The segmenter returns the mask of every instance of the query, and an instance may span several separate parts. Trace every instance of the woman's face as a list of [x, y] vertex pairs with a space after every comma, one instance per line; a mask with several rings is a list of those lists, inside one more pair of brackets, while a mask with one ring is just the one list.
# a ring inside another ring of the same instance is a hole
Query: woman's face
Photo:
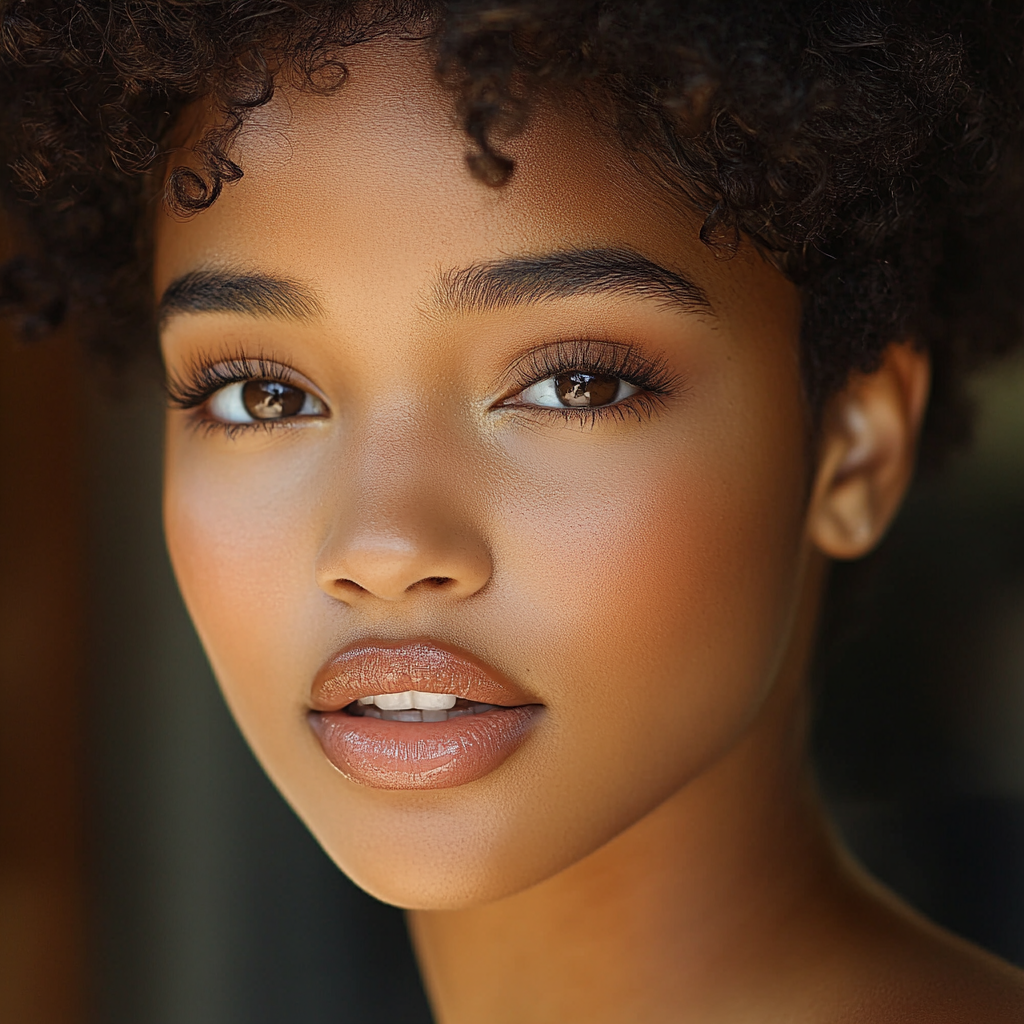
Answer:
[[163, 345], [169, 373], [195, 407], [169, 412], [165, 512], [170, 551], [183, 593], [235, 717], [268, 773], [339, 866], [373, 894], [408, 907], [456, 907], [513, 893], [585, 857], [722, 759], [757, 718], [788, 654], [804, 581], [807, 456], [798, 356], [799, 300], [795, 289], [748, 249], [721, 261], [698, 240], [700, 218], [678, 210], [580, 113], [548, 103], [507, 147], [517, 161], [513, 179], [500, 189], [481, 184], [465, 168], [466, 141], [420, 50], [408, 43], [351, 55], [350, 80], [330, 98], [285, 92], [253, 118], [235, 153], [246, 175], [196, 218], [158, 217], [156, 289], [165, 295]]

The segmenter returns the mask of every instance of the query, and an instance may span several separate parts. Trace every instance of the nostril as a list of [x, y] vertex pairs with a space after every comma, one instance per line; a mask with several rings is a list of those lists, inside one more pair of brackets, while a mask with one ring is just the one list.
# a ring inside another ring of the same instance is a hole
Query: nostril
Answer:
[[454, 581], [451, 577], [437, 576], [423, 578], [419, 583], [430, 585], [437, 588], [443, 587], [454, 582]]
[[[335, 594], [344, 598], [356, 599], [368, 595], [387, 596], [386, 592], [376, 590], [364, 586], [349, 578], [336, 578], [333, 583]], [[435, 590], [440, 590], [453, 586], [456, 582], [455, 578], [444, 576], [432, 576], [419, 579], [404, 589], [407, 594], [417, 588]], [[398, 596], [397, 592], [391, 595], [392, 599]]]
[[351, 594], [356, 594], [367, 593], [367, 589], [350, 579], [341, 578], [335, 581], [336, 588]]

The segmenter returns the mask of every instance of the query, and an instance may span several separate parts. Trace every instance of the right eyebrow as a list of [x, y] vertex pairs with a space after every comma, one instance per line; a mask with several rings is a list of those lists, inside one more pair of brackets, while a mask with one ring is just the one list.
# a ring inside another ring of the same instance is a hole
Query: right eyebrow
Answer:
[[453, 312], [490, 311], [580, 295], [610, 293], [645, 298], [692, 313], [715, 314], [707, 293], [694, 282], [632, 251], [618, 248], [570, 248], [531, 256], [505, 258], [476, 264], [442, 274], [434, 289], [434, 302], [442, 309]]
[[310, 288], [296, 281], [265, 274], [203, 269], [188, 272], [174, 280], [163, 293], [157, 308], [158, 323], [161, 328], [177, 314], [230, 312], [263, 318], [267, 317], [297, 321], [309, 321], [324, 317], [324, 308], [317, 294]]

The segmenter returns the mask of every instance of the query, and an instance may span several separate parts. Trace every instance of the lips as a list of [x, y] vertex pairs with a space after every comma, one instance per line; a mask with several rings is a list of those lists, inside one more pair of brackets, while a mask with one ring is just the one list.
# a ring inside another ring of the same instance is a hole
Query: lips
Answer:
[[[499, 767], [521, 745], [542, 707], [493, 668], [464, 652], [430, 641], [418, 640], [409, 642], [365, 641], [339, 651], [318, 672], [311, 691], [311, 724], [329, 761], [354, 782], [380, 789], [428, 789], [458, 786], [478, 779]], [[376, 708], [437, 705], [435, 694], [458, 698], [456, 707], [443, 721], [429, 720], [440, 715], [380, 711]], [[426, 717], [426, 721], [401, 721], [402, 717]], [[367, 699], [380, 696], [378, 703]]]

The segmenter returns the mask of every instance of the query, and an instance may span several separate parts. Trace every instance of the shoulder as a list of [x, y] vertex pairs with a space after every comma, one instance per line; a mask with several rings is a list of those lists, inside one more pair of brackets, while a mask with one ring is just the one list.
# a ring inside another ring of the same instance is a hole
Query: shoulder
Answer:
[[849, 1001], [834, 1018], [835, 1024], [1024, 1024], [1024, 971], [933, 924], [884, 891], [871, 893], [864, 913], [859, 955], [854, 958], [856, 981], [848, 989]]

